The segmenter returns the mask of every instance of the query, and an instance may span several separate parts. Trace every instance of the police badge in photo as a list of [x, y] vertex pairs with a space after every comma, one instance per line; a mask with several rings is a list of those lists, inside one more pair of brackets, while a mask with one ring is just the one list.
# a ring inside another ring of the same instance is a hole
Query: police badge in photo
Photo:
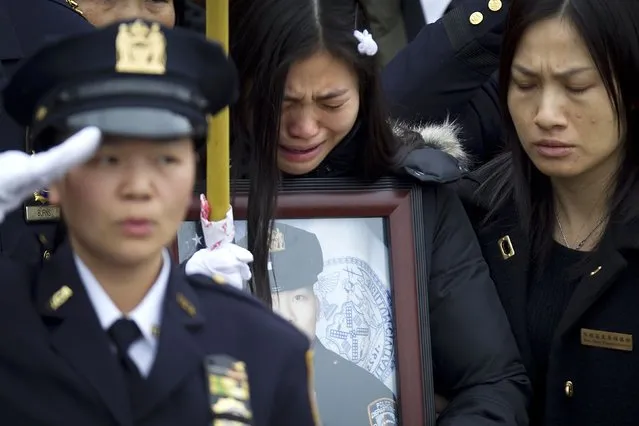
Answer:
[[368, 412], [371, 422], [371, 426], [395, 426], [399, 424], [397, 418], [395, 408], [395, 403], [393, 400], [386, 398], [381, 398], [371, 403], [368, 407]]
[[390, 293], [380, 278], [366, 261], [360, 258], [347, 256], [328, 259], [324, 265], [324, 271], [319, 277], [317, 288], [322, 307], [322, 313], [318, 335], [327, 348], [366, 369], [392, 390], [394, 387], [395, 355], [393, 335], [391, 302]]

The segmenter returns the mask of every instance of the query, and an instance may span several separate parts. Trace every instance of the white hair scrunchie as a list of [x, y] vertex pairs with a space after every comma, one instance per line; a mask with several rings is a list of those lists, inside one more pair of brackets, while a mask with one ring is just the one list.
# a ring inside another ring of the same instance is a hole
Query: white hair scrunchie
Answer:
[[363, 55], [371, 56], [375, 56], [378, 50], [378, 46], [373, 37], [367, 29], [362, 32], [355, 30], [354, 35], [357, 39], [359, 41], [358, 48], [359, 53]]

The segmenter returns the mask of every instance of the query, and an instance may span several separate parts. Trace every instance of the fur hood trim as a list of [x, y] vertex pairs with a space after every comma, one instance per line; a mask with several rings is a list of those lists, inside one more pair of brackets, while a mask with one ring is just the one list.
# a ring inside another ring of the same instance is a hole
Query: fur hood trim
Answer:
[[424, 146], [439, 150], [448, 154], [457, 160], [459, 167], [463, 170], [468, 170], [472, 162], [469, 154], [465, 151], [460, 137], [461, 127], [454, 121], [447, 118], [443, 123], [439, 124], [421, 122], [416, 124], [403, 121], [395, 121], [391, 122], [392, 130], [395, 136], [406, 143], [410, 143], [414, 138], [415, 134], [420, 135]]

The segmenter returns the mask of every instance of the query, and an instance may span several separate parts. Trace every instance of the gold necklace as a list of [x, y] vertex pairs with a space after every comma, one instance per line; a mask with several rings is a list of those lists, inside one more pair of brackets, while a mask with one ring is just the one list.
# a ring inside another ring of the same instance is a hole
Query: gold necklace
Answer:
[[584, 245], [593, 235], [603, 224], [607, 218], [605, 216], [600, 219], [594, 227], [587, 235], [584, 239], [579, 242], [575, 247], [571, 247], [567, 240], [565, 233], [564, 234], [562, 224], [556, 212], [555, 215], [561, 236], [564, 242], [565, 246], [572, 249], [577, 250], [581, 249]]

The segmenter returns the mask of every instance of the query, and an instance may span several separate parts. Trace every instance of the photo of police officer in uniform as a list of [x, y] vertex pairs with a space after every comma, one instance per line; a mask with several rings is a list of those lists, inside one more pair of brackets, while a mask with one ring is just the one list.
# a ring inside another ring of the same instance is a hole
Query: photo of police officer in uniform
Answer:
[[[316, 235], [305, 230], [277, 221], [273, 227], [271, 238], [269, 273], [272, 288], [273, 310], [294, 324], [311, 339], [314, 352], [315, 382], [316, 397], [323, 426], [393, 426], [398, 424], [397, 419], [395, 398], [390, 389], [368, 371], [326, 348], [316, 336], [316, 327], [320, 312], [320, 301], [313, 288], [324, 268], [324, 257], [320, 243]], [[242, 240], [237, 243], [242, 246], [246, 246], [246, 241]]]

